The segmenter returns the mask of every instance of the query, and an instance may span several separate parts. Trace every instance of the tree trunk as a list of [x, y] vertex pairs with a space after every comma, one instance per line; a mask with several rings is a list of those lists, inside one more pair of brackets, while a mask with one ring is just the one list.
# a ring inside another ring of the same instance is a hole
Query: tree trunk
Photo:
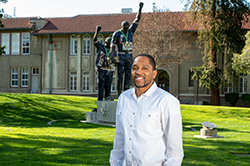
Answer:
[[[216, 46], [213, 46], [216, 44], [215, 40], [213, 36], [213, 35], [217, 33], [215, 33], [215, 25], [212, 25], [211, 28], [213, 34], [210, 39], [210, 50], [211, 48], [210, 57], [210, 65], [212, 66], [216, 66], [213, 69], [212, 79], [218, 79], [217, 66], [218, 68], [217, 59], [217, 51]], [[219, 87], [219, 83], [216, 80], [216, 82], [211, 88], [211, 105], [220, 105]], [[213, 0], [212, 3], [211, 9], [212, 13], [212, 17], [211, 15], [212, 20], [214, 20], [216, 15], [215, 0]], [[215, 23], [213, 22], [212, 22], [213, 24]]]
[[211, 90], [211, 105], [220, 106], [220, 98], [219, 89], [215, 90]]

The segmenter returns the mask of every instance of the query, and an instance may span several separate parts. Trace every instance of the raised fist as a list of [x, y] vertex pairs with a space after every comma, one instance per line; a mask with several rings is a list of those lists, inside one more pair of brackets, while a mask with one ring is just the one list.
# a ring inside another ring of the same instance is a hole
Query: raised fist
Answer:
[[96, 25], [96, 30], [98, 33], [101, 29], [101, 26], [99, 25], [97, 27]]
[[142, 8], [144, 4], [143, 2], [140, 2], [139, 5], [140, 8]]

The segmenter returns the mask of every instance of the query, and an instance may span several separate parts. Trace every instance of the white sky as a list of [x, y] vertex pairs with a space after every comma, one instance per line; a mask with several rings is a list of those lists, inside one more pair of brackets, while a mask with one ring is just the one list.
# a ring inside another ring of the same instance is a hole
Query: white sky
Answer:
[[182, 2], [184, 0], [124, 0], [68, 0], [8, 0], [7, 4], [0, 2], [0, 9], [2, 8], [4, 9], [4, 13], [9, 15], [14, 16], [14, 6], [16, 9], [16, 17], [31, 17], [35, 16], [46, 17], [70, 17], [82, 14], [89, 14], [112, 13], [121, 13], [121, 8], [132, 8], [133, 12], [137, 12], [139, 7], [139, 2], [144, 2], [144, 6], [141, 12], [152, 12], [153, 2], [155, 2], [158, 8], [167, 8], [171, 11], [183, 11], [184, 5]]

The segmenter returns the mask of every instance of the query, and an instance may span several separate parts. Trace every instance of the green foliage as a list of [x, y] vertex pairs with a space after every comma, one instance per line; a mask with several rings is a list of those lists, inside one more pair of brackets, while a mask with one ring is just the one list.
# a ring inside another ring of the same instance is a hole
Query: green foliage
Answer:
[[225, 100], [231, 104], [232, 106], [236, 106], [235, 105], [239, 98], [239, 93], [226, 93], [225, 96]]
[[[195, 73], [193, 74], [192, 79], [198, 80], [199, 78], [199, 85], [206, 88], [211, 90], [212, 89], [217, 89], [217, 85], [221, 83], [221, 79], [213, 72], [217, 66], [209, 66], [205, 67], [204, 65], [200, 67], [193, 67], [192, 66], [191, 71]], [[220, 73], [221, 71], [217, 69], [217, 73], [218, 72]]]
[[233, 58], [232, 59], [233, 63], [232, 61], [232, 68], [238, 73], [242, 73], [246, 74], [250, 72], [250, 32], [249, 30], [245, 36], [246, 40], [245, 45], [243, 49], [241, 54], [234, 54]]
[[241, 95], [241, 101], [244, 101], [242, 102], [247, 101], [250, 105], [250, 94], [245, 94]]
[[[249, 7], [249, 3], [245, 0], [210, 0], [206, 1], [202, 0], [187, 0], [186, 7], [190, 14], [189, 20], [187, 22], [195, 23], [200, 29], [198, 33], [200, 42], [204, 44], [204, 53], [202, 69], [201, 71], [205, 71], [200, 74], [200, 84], [212, 90], [215, 88], [219, 87], [220, 79], [227, 79], [229, 75], [231, 77], [233, 72], [232, 65], [231, 66], [233, 53], [240, 53], [244, 45], [245, 40], [244, 36], [247, 32], [241, 29], [243, 24], [243, 23], [248, 21], [248, 17], [250, 13]], [[222, 69], [221, 67], [222, 74], [220, 78], [218, 75], [218, 69], [217, 56], [221, 56], [224, 62]]]

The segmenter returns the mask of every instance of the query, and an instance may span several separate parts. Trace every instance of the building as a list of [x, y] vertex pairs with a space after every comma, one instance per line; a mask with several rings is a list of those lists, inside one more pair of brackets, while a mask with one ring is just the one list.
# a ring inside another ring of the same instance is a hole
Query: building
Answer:
[[[97, 25], [101, 25], [102, 29], [98, 38], [102, 42], [105, 38], [112, 35], [115, 30], [120, 29], [120, 25], [122, 21], [126, 20], [132, 23], [136, 16], [136, 13], [123, 13], [121, 14], [79, 15], [74, 17], [48, 18], [33, 17], [29, 18], [6, 18], [2, 19], [5, 28], [0, 28], [0, 42], [1, 46], [6, 46], [6, 54], [1, 56], [0, 67], [0, 92], [26, 93], [62, 94], [79, 95], [87, 95], [96, 96], [97, 90], [96, 75], [95, 66], [96, 50], [93, 44], [93, 36]], [[191, 104], [197, 101], [210, 103], [210, 95], [208, 90], [202, 87], [197, 86], [197, 81], [191, 79], [192, 74], [189, 68], [202, 65], [202, 55], [197, 43], [197, 33], [189, 38], [192, 47], [188, 51], [195, 57], [190, 60], [185, 61], [180, 65], [168, 65], [158, 68], [158, 74], [155, 81], [162, 88], [168, 91], [178, 98], [182, 103]], [[229, 105], [224, 99], [224, 94], [231, 92], [248, 93], [250, 90], [250, 78], [246, 75], [242, 75], [237, 79], [233, 80], [233, 84], [229, 86], [224, 85], [220, 87], [221, 101], [221, 105]], [[117, 74], [113, 76], [112, 89], [112, 94], [116, 96], [116, 84]], [[197, 32], [197, 28], [193, 27], [189, 27], [193, 32]], [[180, 18], [180, 22], [184, 13], [179, 12]]]

